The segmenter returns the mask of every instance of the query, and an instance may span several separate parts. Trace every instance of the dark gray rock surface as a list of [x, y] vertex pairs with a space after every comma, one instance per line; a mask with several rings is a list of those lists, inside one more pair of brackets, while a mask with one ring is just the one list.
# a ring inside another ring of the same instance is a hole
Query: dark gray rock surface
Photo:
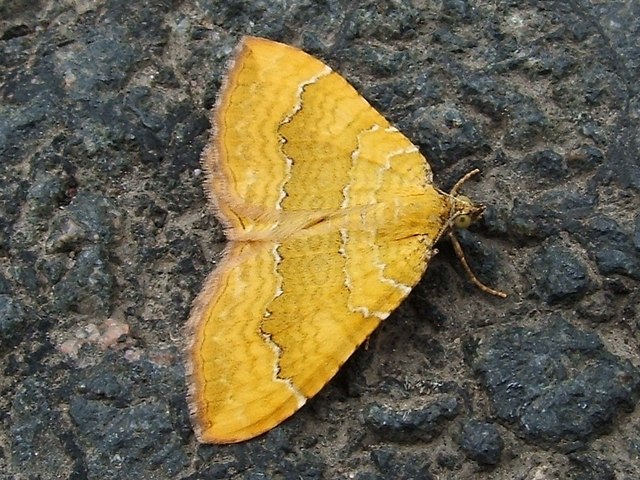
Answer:
[[470, 459], [484, 465], [495, 465], [499, 463], [504, 445], [502, 438], [498, 429], [495, 424], [473, 420], [469, 420], [463, 424], [460, 441], [460, 447]]
[[[76, 1], [19, 1], [0, 2], [0, 478], [141, 479], [266, 478], [446, 478], [451, 479], [640, 478], [640, 373], [640, 132], [638, 81], [640, 77], [640, 6], [639, 2], [325, 1], [260, 2], [237, 0], [182, 2]], [[465, 185], [465, 193], [488, 206], [484, 220], [460, 236], [472, 267], [485, 282], [510, 294], [505, 301], [490, 297], [469, 284], [449, 245], [443, 242], [423, 281], [319, 395], [283, 425], [254, 440], [231, 446], [197, 445], [190, 427], [181, 351], [190, 305], [225, 244], [222, 229], [206, 202], [198, 158], [208, 138], [209, 114], [234, 46], [243, 34], [263, 36], [300, 46], [338, 70], [429, 157], [436, 183], [446, 191], [468, 170], [479, 167], [483, 175]]]
[[558, 317], [554, 317], [537, 331], [514, 326], [497, 332], [490, 341], [478, 347], [470, 346], [472, 361], [489, 395], [494, 411], [499, 419], [517, 426], [521, 435], [528, 440], [564, 450], [582, 449], [592, 436], [610, 428], [613, 420], [623, 412], [632, 410], [640, 396], [640, 370], [605, 350], [600, 338], [593, 333], [580, 330]]
[[425, 441], [431, 439], [442, 431], [444, 423], [456, 417], [459, 412], [459, 406], [456, 397], [446, 397], [417, 409], [403, 410], [393, 409], [375, 404], [370, 406], [365, 413], [365, 420], [368, 427], [377, 434], [380, 439], [399, 442], [421, 440]]

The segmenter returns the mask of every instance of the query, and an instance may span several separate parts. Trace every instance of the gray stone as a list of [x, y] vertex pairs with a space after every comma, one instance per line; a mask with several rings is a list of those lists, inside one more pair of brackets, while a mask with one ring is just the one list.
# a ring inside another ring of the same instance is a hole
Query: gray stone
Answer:
[[112, 307], [111, 302], [112, 292], [115, 282], [113, 275], [110, 270], [105, 250], [99, 244], [82, 250], [77, 256], [73, 265], [61, 281], [54, 285], [53, 290], [55, 307], [60, 311], [67, 309], [97, 318], [105, 318], [111, 311]]
[[468, 420], [463, 424], [460, 440], [460, 446], [467, 456], [478, 463], [485, 465], [498, 465], [504, 445], [502, 438], [498, 429], [494, 424], [472, 420]]
[[581, 173], [592, 170], [602, 165], [605, 159], [604, 154], [601, 150], [592, 145], [584, 144], [577, 149], [571, 152], [567, 157], [567, 166], [573, 171], [577, 173]]
[[11, 423], [9, 430], [11, 468], [20, 468], [39, 478], [49, 478], [52, 472], [67, 471], [72, 478], [87, 478], [81, 458], [74, 459], [72, 454], [79, 454], [78, 447], [68, 433], [65, 423], [56, 407], [57, 399], [51, 395], [56, 389], [55, 385], [32, 374], [22, 382], [11, 399], [11, 407], [9, 416]]
[[69, 413], [82, 437], [97, 447], [86, 453], [89, 476], [105, 478], [122, 478], [121, 472], [141, 472], [149, 468], [163, 473], [169, 477], [173, 477], [186, 466], [188, 460], [180, 446], [180, 439], [177, 435], [167, 405], [163, 402], [150, 402], [125, 408], [115, 408], [97, 401], [74, 397], [70, 404]]
[[16, 345], [24, 337], [27, 324], [27, 318], [25, 310], [22, 304], [9, 294], [0, 294], [0, 351], [4, 351]]
[[530, 441], [569, 451], [579, 448], [589, 439], [603, 433], [615, 418], [624, 412], [633, 409], [640, 395], [640, 372], [627, 361], [623, 361], [605, 350], [601, 341], [595, 334], [579, 330], [558, 317], [553, 317], [541, 330], [532, 331], [517, 327], [505, 329], [474, 352], [473, 364], [489, 394], [496, 414], [503, 420], [515, 424], [523, 437]]
[[526, 156], [515, 168], [523, 175], [531, 176], [534, 182], [547, 184], [556, 184], [566, 179], [569, 174], [569, 170], [565, 158], [552, 150], [547, 149], [535, 152]]
[[0, 294], [7, 294], [11, 292], [11, 286], [9, 282], [1, 272], [0, 273]]
[[388, 407], [375, 404], [370, 405], [365, 417], [367, 425], [378, 435], [386, 441], [409, 441], [419, 438], [424, 440], [433, 438], [442, 430], [444, 423], [456, 417], [460, 407], [455, 397], [448, 396], [423, 407], [406, 410], [395, 410]]
[[442, 105], [437, 108], [421, 109], [417, 110], [411, 120], [411, 124], [418, 128], [414, 140], [426, 146], [425, 153], [432, 159], [431, 164], [436, 168], [441, 168], [448, 163], [452, 163], [459, 158], [470, 156], [481, 156], [489, 151], [479, 126], [452, 105]]
[[571, 465], [567, 478], [585, 480], [615, 480], [618, 478], [626, 478], [617, 476], [618, 471], [611, 465], [611, 460], [600, 458], [594, 454], [577, 452], [570, 455]]
[[422, 455], [406, 455], [398, 454], [395, 450], [382, 448], [371, 452], [371, 457], [375, 465], [381, 474], [380, 478], [392, 478], [400, 480], [420, 479], [429, 480], [435, 477], [429, 471], [429, 466]]
[[59, 203], [64, 196], [64, 192], [66, 187], [64, 181], [60, 178], [54, 175], [48, 174], [44, 174], [36, 179], [29, 189], [27, 197], [31, 211], [37, 215], [42, 216], [50, 215], [59, 205]]
[[535, 256], [529, 268], [536, 281], [536, 288], [539, 294], [547, 303], [552, 304], [559, 301], [573, 300], [578, 299], [584, 295], [589, 285], [589, 279], [586, 266], [573, 252], [564, 246], [552, 243], [547, 243], [542, 245], [542, 251]]
[[112, 201], [92, 192], [81, 192], [76, 195], [66, 209], [54, 220], [46, 244], [48, 253], [76, 251], [85, 243], [108, 245], [113, 237], [113, 233], [119, 214]]
[[596, 196], [592, 194], [579, 192], [574, 190], [563, 189], [548, 191], [534, 199], [528, 198], [515, 198], [510, 217], [509, 231], [513, 234], [524, 239], [541, 239], [558, 235], [561, 231], [580, 232], [585, 230], [581, 220], [587, 218], [591, 215], [596, 204]]
[[626, 230], [614, 219], [604, 216], [597, 216], [589, 221], [586, 230], [581, 236], [585, 244], [591, 251], [595, 258], [599, 271], [604, 275], [621, 274], [640, 281], [640, 255], [635, 247], [631, 233]]

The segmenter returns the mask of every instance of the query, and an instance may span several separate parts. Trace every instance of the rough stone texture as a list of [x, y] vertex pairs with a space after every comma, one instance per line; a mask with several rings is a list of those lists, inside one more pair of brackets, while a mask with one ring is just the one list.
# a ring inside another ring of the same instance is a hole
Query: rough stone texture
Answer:
[[442, 430], [442, 424], [448, 420], [455, 418], [459, 411], [459, 406], [456, 398], [448, 397], [421, 408], [402, 411], [387, 408], [377, 405], [371, 405], [365, 416], [365, 421], [377, 435], [380, 439], [396, 441], [403, 441], [419, 439], [424, 440], [430, 440]]
[[536, 282], [538, 295], [548, 303], [553, 303], [582, 297], [588, 288], [589, 282], [587, 267], [571, 250], [560, 245], [547, 242], [543, 247], [542, 251], [535, 255], [529, 269]]
[[461, 434], [460, 443], [461, 448], [469, 458], [481, 464], [488, 465], [495, 465], [499, 463], [501, 454], [504, 447], [504, 443], [501, 437], [498, 428], [493, 424], [471, 420], [464, 423]]
[[22, 305], [8, 294], [0, 294], [0, 351], [6, 350], [18, 344], [25, 334], [26, 313]]
[[[640, 186], [639, 149], [640, 5], [636, 2], [351, 1], [345, 0], [269, 2], [234, 0], [168, 2], [16, 0], [0, 4], [0, 478], [253, 478], [523, 478], [640, 479], [640, 414], [636, 408], [640, 387]], [[193, 299], [224, 246], [222, 230], [206, 203], [198, 161], [209, 129], [208, 117], [234, 45], [242, 34], [260, 35], [300, 46], [337, 69], [429, 156], [437, 185], [446, 190], [471, 168], [480, 167], [483, 175], [465, 186], [465, 193], [488, 206], [484, 220], [460, 236], [471, 266], [486, 283], [509, 292], [507, 300], [492, 299], [470, 285], [446, 242], [412, 295], [310, 404], [285, 423], [257, 440], [230, 446], [197, 446], [189, 423], [182, 364], [183, 326]], [[498, 430], [505, 446], [490, 469], [470, 453], [476, 433], [467, 420], [479, 418]]]
[[472, 362], [489, 394], [496, 415], [502, 420], [516, 425], [521, 435], [528, 440], [568, 451], [582, 449], [590, 437], [609, 428], [613, 420], [623, 412], [632, 410], [640, 396], [640, 371], [632, 365], [606, 351], [600, 339], [593, 333], [580, 330], [558, 317], [553, 317], [542, 330], [534, 331], [518, 327], [511, 327], [497, 332], [488, 343], [476, 347], [470, 343]]

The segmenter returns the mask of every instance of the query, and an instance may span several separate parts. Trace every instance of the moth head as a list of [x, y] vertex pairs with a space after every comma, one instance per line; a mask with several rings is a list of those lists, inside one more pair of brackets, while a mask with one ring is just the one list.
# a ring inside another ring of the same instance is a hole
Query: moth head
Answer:
[[449, 222], [450, 227], [461, 228], [467, 228], [481, 216], [485, 208], [482, 204], [474, 204], [467, 196], [458, 193], [462, 186], [469, 178], [479, 173], [479, 169], [474, 169], [458, 180], [451, 190], [449, 194], [452, 201], [452, 205]]
[[475, 204], [467, 197], [463, 195], [459, 195], [452, 198], [453, 203], [451, 213], [451, 217], [450, 222], [453, 227], [458, 228], [466, 229], [473, 223], [477, 221], [486, 208], [480, 204]]

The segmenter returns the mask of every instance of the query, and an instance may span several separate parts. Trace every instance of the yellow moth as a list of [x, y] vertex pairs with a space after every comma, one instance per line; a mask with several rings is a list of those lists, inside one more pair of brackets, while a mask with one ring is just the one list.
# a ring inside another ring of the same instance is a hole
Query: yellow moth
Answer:
[[190, 411], [196, 434], [200, 442], [229, 443], [250, 439], [278, 425], [314, 396], [335, 374], [352, 353], [401, 302], [421, 278], [433, 253], [435, 243], [457, 224], [466, 224], [482, 215], [483, 208], [456, 194], [464, 178], [447, 194], [434, 186], [429, 165], [414, 145], [374, 109], [346, 80], [320, 61], [296, 48], [261, 38], [245, 37], [240, 43], [213, 115], [213, 136], [202, 157], [208, 180], [206, 187], [219, 219], [224, 223], [228, 244], [221, 261], [207, 280], [193, 307], [189, 323], [191, 342], [187, 354]]

